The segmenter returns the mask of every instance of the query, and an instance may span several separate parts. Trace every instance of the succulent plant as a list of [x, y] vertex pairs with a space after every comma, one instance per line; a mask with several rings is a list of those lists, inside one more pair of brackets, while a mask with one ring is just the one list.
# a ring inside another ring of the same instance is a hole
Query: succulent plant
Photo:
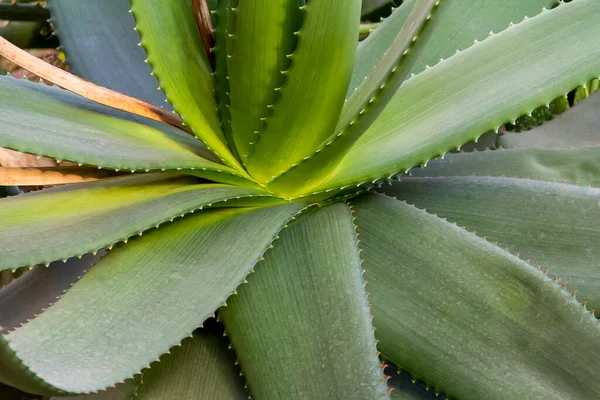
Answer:
[[[600, 326], [593, 309], [600, 306], [600, 145], [600, 95], [596, 95], [600, 70], [600, 2], [579, 0], [557, 6], [553, 0], [407, 0], [357, 47], [362, 0], [172, 0], [99, 0], [93, 1], [51, 0], [47, 6], [73, 74], [59, 70], [0, 40], [0, 54], [56, 86], [52, 87], [0, 76], [0, 147], [72, 163], [76, 166], [0, 168], [0, 185], [57, 185], [59, 187], [0, 199], [0, 271], [34, 268], [0, 290], [0, 382], [24, 391], [50, 397], [101, 392], [98, 398], [175, 399], [336, 399], [417, 398], [421, 395], [387, 380], [386, 373], [393, 367], [451, 399], [598, 399], [599, 393]], [[528, 132], [506, 132], [502, 127], [537, 109], [566, 102], [565, 95], [581, 86], [590, 97]], [[485, 134], [502, 149], [460, 152], [461, 147]]]

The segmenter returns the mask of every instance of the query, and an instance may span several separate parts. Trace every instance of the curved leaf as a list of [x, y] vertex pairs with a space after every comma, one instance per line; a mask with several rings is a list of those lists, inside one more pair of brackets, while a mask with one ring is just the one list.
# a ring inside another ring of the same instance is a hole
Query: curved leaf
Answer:
[[321, 183], [337, 165], [347, 152], [380, 114], [409, 73], [420, 50], [424, 47], [430, 32], [435, 29], [435, 22], [437, 18], [437, 10], [444, 1], [440, 0], [422, 0], [413, 8], [404, 25], [390, 45], [385, 54], [374, 67], [352, 95], [346, 100], [334, 132], [309, 156], [292, 165], [288, 170], [269, 183], [270, 190], [292, 197], [306, 192]]
[[231, 126], [236, 148], [243, 160], [246, 161], [263, 129], [268, 120], [270, 109], [274, 104], [278, 95], [278, 91], [285, 83], [285, 75], [282, 71], [289, 70], [292, 60], [286, 56], [294, 53], [297, 39], [294, 33], [300, 29], [301, 13], [298, 0], [257, 0], [252, 2], [238, 1], [235, 7], [230, 6], [236, 2], [230, 2], [227, 53], [227, 66], [230, 97]]
[[155, 363], [142, 374], [142, 379], [132, 399], [147, 400], [154, 400], [175, 399], [182, 400], [195, 399], [244, 400], [249, 398], [243, 386], [243, 380], [240, 376], [239, 369], [235, 364], [235, 358], [232, 352], [227, 349], [227, 343], [214, 334], [205, 333], [201, 330], [190, 338], [184, 339], [179, 347], [174, 347], [171, 351], [160, 358], [160, 362]]
[[450, 0], [448, 6], [444, 9], [439, 17], [440, 23], [422, 54], [413, 69], [413, 73], [419, 74], [428, 66], [436, 65], [442, 59], [446, 59], [454, 55], [456, 51], [461, 51], [471, 46], [475, 40], [481, 41], [487, 38], [491, 31], [497, 33], [506, 29], [511, 24], [516, 24], [528, 17], [534, 17], [558, 4], [559, 0], [504, 0], [500, 1], [494, 0], [480, 0], [476, 2], [469, 0]]
[[[334, 189], [369, 182], [397, 174], [445, 153], [521, 115], [566, 93], [581, 82], [586, 82], [600, 73], [600, 49], [594, 40], [600, 33], [600, 25], [595, 22], [600, 16], [600, 8], [595, 0], [577, 0], [523, 22], [487, 39], [405, 82], [376, 121], [346, 155], [331, 178], [316, 190]], [[502, 54], [502, 62], [498, 62], [497, 54]]]
[[360, 17], [360, 0], [347, 0], [341, 3], [324, 0], [310, 0], [302, 9], [302, 25], [298, 34], [298, 43], [292, 56], [289, 69], [285, 71], [286, 78], [279, 97], [254, 145], [253, 150], [245, 164], [251, 175], [260, 182], [269, 182], [289, 168], [293, 164], [312, 154], [319, 144], [332, 134], [343, 106], [348, 83], [350, 79], [356, 48]]
[[388, 392], [378, 359], [361, 269], [356, 237], [351, 214], [346, 205], [338, 203], [321, 209], [295, 223], [281, 233], [281, 238], [265, 256], [265, 261], [257, 266], [257, 273], [248, 277], [248, 284], [238, 288], [239, 295], [230, 298], [227, 305], [218, 312], [223, 320], [253, 396], [266, 399], [321, 399], [325, 398], [372, 399], [383, 397]]
[[175, 218], [199, 210], [216, 202], [250, 196], [264, 196], [258, 191], [217, 184], [196, 184], [193, 178], [174, 178], [168, 175], [152, 175], [127, 177], [84, 184], [67, 186], [0, 200], [0, 270], [47, 263], [96, 251], [127, 239]]
[[9, 77], [0, 77], [0, 91], [5, 94], [0, 98], [0, 146], [28, 153], [116, 170], [195, 169], [200, 175], [206, 172], [211, 179], [221, 176], [226, 182], [231, 175], [236, 184], [245, 174], [209, 160], [211, 156], [199, 141], [184, 133], [171, 128], [157, 129], [155, 124], [146, 124], [115, 117], [110, 115], [124, 115], [83, 99], [64, 90]]
[[60, 39], [61, 49], [66, 53], [66, 60], [71, 68], [71, 72], [94, 83], [159, 106], [170, 107], [166, 102], [165, 96], [158, 88], [158, 82], [152, 74], [152, 69], [145, 61], [146, 55], [143, 49], [139, 47], [140, 37], [134, 29], [135, 21], [129, 12], [130, 6], [128, 0], [77, 1], [67, 0], [49, 0], [47, 6], [50, 10], [52, 23], [55, 27], [55, 33]]
[[600, 396], [600, 384], [597, 379], [597, 360], [600, 355], [600, 322], [554, 280], [518, 258], [462, 229], [397, 200], [380, 195], [370, 195], [356, 201], [354, 207], [368, 284], [377, 337], [382, 355], [451, 398], [472, 399], [591, 399]]
[[98, 261], [101, 255], [86, 254], [80, 259], [74, 258], [69, 260], [65, 263], [58, 261], [47, 266], [37, 266], [5, 287], [0, 290], [0, 325], [6, 331], [12, 330], [32, 319], [49, 307], [87, 271]]
[[57, 302], [42, 314], [22, 327], [0, 338], [0, 377], [3, 382], [26, 391], [48, 395], [92, 392], [107, 388], [137, 373], [188, 335], [219, 307], [243, 280], [281, 229], [304, 205], [296, 203], [258, 209], [233, 208], [204, 211], [163, 227], [110, 252]]
[[561, 279], [561, 284], [567, 283], [570, 291], [577, 290], [577, 298], [581, 301], [587, 301], [590, 309], [600, 309], [600, 249], [598, 245], [600, 241], [600, 189], [511, 178], [469, 177], [452, 178], [405, 178], [402, 182], [383, 189], [386, 193], [443, 217], [483, 236], [514, 254], [520, 254], [521, 259], [530, 259], [532, 264]]
[[214, 95], [214, 83], [205, 50], [199, 34], [192, 7], [192, 1], [176, 0], [166, 2], [161, 0], [131, 0], [131, 11], [135, 18], [138, 31], [142, 39], [141, 45], [145, 48], [148, 54], [148, 60], [162, 89], [175, 110], [194, 132], [200, 140], [224, 162], [228, 165], [241, 170], [241, 166], [227, 147], [225, 138], [220, 126]]

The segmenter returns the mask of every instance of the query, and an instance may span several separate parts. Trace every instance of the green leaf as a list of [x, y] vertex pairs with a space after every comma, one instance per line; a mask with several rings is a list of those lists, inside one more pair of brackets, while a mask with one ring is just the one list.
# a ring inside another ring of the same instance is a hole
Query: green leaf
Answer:
[[344, 100], [351, 73], [356, 50], [360, 16], [360, 0], [347, 0], [342, 3], [323, 0], [312, 0], [302, 7], [303, 23], [297, 35], [298, 43], [291, 57], [290, 67], [285, 73], [285, 81], [280, 91], [280, 96], [272, 109], [245, 165], [252, 176], [260, 182], [268, 182], [313, 152], [321, 142], [331, 135], [336, 125]]
[[[600, 35], [600, 11], [595, 0], [577, 0], [527, 20], [485, 40], [405, 82], [377, 120], [346, 155], [331, 178], [316, 190], [336, 189], [389, 177], [424, 163], [490, 131], [566, 93], [581, 82], [586, 82], [600, 73], [600, 50], [594, 39]], [[502, 62], [498, 62], [497, 55], [502, 53]]]
[[281, 233], [281, 238], [265, 256], [265, 261], [257, 266], [256, 273], [248, 277], [249, 282], [238, 289], [239, 295], [229, 298], [227, 307], [221, 308], [219, 315], [224, 322], [253, 396], [266, 399], [372, 399], [384, 397], [388, 392], [378, 358], [360, 264], [357, 241], [351, 214], [346, 205], [339, 203], [321, 209], [293, 224]]
[[209, 160], [213, 157], [198, 140], [185, 133], [169, 127], [158, 129], [159, 124], [146, 124], [143, 119], [138, 122], [125, 119], [125, 115], [88, 101], [61, 89], [4, 76], [0, 78], [0, 90], [4, 95], [0, 97], [0, 146], [28, 153], [116, 170], [194, 169], [198, 175], [227, 182], [237, 183], [248, 175]]
[[[463, 50], [471, 46], [474, 40], [482, 40], [489, 36], [490, 31], [497, 33], [502, 31], [508, 27], [510, 23], [518, 23], [526, 16], [532, 17], [539, 14], [545, 8], [550, 8], [559, 2], [555, 0], [531, 0], [527, 1], [517, 0], [480, 0], [476, 2], [468, 0], [449, 0], [440, 13], [436, 29], [420, 56], [418, 61], [411, 71], [416, 74], [422, 72], [427, 65], [432, 66], [438, 64], [441, 59], [446, 59], [455, 54], [456, 50]], [[383, 55], [402, 25], [415, 2], [414, 0], [405, 0], [398, 9], [394, 10], [392, 14], [388, 19], [394, 21], [386, 21], [359, 46], [353, 74], [348, 93], [348, 97], [368, 74]], [[381, 0], [373, 0], [377, 2], [385, 2]]]
[[104, 389], [137, 373], [187, 336], [221, 305], [243, 280], [281, 229], [305, 205], [296, 203], [258, 209], [231, 208], [204, 211], [163, 227], [110, 252], [57, 302], [37, 318], [13, 332], [0, 338], [0, 380], [25, 391], [47, 395], [87, 393]]
[[405, 0], [399, 8], [394, 10], [390, 17], [386, 18], [376, 30], [370, 33], [366, 40], [360, 43], [357, 51], [352, 75], [346, 97], [348, 99], [362, 83], [373, 69], [383, 57], [396, 37], [398, 33], [404, 25], [415, 3], [414, 0]]
[[[437, 10], [441, 0], [423, 0], [414, 7], [405, 23], [396, 36], [383, 56], [345, 103], [334, 132], [308, 157], [295, 164], [284, 173], [269, 183], [269, 189], [290, 197], [301, 194], [318, 185], [326, 178], [353, 145], [380, 114], [409, 73], [419, 52], [425, 45], [429, 31], [434, 30], [436, 17], [430, 18]], [[321, 181], [314, 177], [322, 177]]]
[[407, 178], [392, 186], [382, 188], [386, 193], [408, 202], [466, 228], [493, 243], [498, 241], [498, 246], [505, 248], [543, 270], [549, 270], [549, 276], [559, 276], [561, 284], [566, 283], [570, 291], [577, 291], [577, 298], [581, 301], [586, 301], [590, 309], [600, 309], [600, 273], [598, 269], [600, 232], [600, 190], [577, 186], [510, 178], [474, 177], [452, 178]]
[[190, 338], [184, 339], [179, 347], [174, 347], [171, 351], [160, 358], [160, 362], [153, 363], [151, 368], [145, 370], [142, 376], [142, 380], [132, 399], [147, 400], [153, 400], [176, 399], [180, 400], [197, 399], [215, 399], [224, 400], [233, 399], [244, 400], [249, 398], [244, 388], [233, 353], [227, 349], [227, 341], [217, 335], [206, 333], [201, 330]]
[[58, 299], [73, 284], [98, 261], [100, 255], [95, 256], [88, 254], [79, 259], [73, 258], [64, 263], [60, 260], [47, 266], [37, 266], [0, 290], [0, 326], [6, 331], [13, 330], [41, 313]]
[[1, 251], [0, 270], [47, 263], [96, 251], [144, 232], [174, 218], [196, 211], [215, 203], [242, 197], [265, 195], [254, 190], [218, 184], [197, 184], [193, 178], [174, 179], [171, 175], [154, 174], [128, 177], [67, 186], [0, 200], [0, 247]]
[[450, 154], [443, 159], [432, 160], [426, 168], [411, 170], [411, 175], [416, 176], [502, 176], [549, 181], [555, 181], [578, 185], [600, 186], [600, 146], [569, 149], [502, 149], [479, 152]]
[[[227, 62], [231, 102], [230, 106], [232, 130], [236, 148], [244, 162], [253, 150], [253, 146], [260, 136], [265, 125], [269, 123], [268, 116], [278, 96], [277, 90], [285, 85], [286, 75], [281, 71], [287, 71], [293, 61], [287, 56], [294, 53], [298, 39], [294, 33], [300, 29], [302, 13], [297, 0], [257, 0], [255, 1], [231, 1], [229, 9], [229, 26], [227, 32], [229, 39], [227, 47]], [[234, 8], [231, 4], [237, 4]]]
[[492, 398], [507, 399], [590, 399], [600, 396], [600, 384], [597, 379], [597, 361], [600, 354], [600, 326], [598, 320], [577, 301], [574, 296], [536, 268], [465, 230], [397, 200], [381, 195], [369, 195], [356, 201], [354, 205], [367, 279], [379, 346], [383, 356], [451, 398], [472, 399]]
[[129, 0], [107, 0], [90, 2], [66, 0], [48, 0], [48, 6], [52, 16], [51, 20], [55, 27], [55, 33], [60, 39], [61, 48], [64, 52], [72, 73], [97, 84], [156, 105], [168, 107], [163, 93], [157, 89], [158, 85], [156, 78], [151, 75], [152, 71], [149, 65], [144, 62], [146, 55], [143, 49], [139, 47], [140, 37], [134, 30], [135, 22], [129, 11]]
[[231, 114], [229, 109], [230, 101], [229, 94], [230, 90], [228, 77], [227, 58], [227, 51], [226, 44], [228, 40], [227, 34], [229, 0], [214, 0], [207, 3], [210, 9], [213, 27], [214, 41], [214, 46], [211, 50], [215, 59], [215, 68], [213, 74], [215, 82], [215, 92], [220, 120], [226, 143], [234, 155], [239, 160], [239, 155], [235, 147], [231, 125]]
[[[448, 6], [439, 14], [440, 23], [422, 54], [413, 69], [413, 73], [419, 74], [428, 66], [436, 65], [442, 59], [446, 59], [454, 55], [457, 50], [463, 50], [471, 46], [474, 40], [482, 41], [487, 38], [490, 32], [498, 33], [506, 29], [511, 23], [516, 24], [520, 22], [526, 17], [530, 18], [539, 15], [545, 9], [549, 9], [558, 4], [558, 0], [479, 0], [475, 2], [471, 0], [448, 0]], [[537, 49], [532, 51], [532, 55], [536, 54]], [[545, 45], [539, 45], [542, 49]]]
[[579, 103], [564, 113], [554, 117], [552, 121], [547, 122], [542, 125], [527, 132], [511, 133], [507, 133], [499, 138], [499, 144], [503, 147], [510, 148], [514, 147], [519, 148], [568, 148], [573, 147], [596, 146], [600, 145], [600, 94], [594, 94], [589, 98]]
[[199, 34], [190, 0], [175, 0], [166, 2], [161, 0], [131, 0], [131, 11], [135, 18], [138, 31], [142, 39], [141, 43], [148, 55], [148, 60], [157, 79], [168, 100], [173, 106], [175, 110], [194, 132], [198, 138], [226, 164], [237, 169], [243, 168], [227, 147], [225, 138], [220, 126], [214, 94], [214, 84], [209, 63]]

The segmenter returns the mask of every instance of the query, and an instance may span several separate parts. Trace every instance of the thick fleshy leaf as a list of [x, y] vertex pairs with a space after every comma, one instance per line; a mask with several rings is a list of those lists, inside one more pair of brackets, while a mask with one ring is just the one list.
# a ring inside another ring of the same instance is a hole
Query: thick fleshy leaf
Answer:
[[81, 259], [73, 258], [64, 263], [60, 261], [51, 264], [47, 267], [42, 265], [36, 267], [0, 290], [0, 325], [6, 331], [12, 330], [38, 315], [51, 305], [87, 271], [97, 262], [103, 252], [95, 256], [90, 254], [84, 255]]
[[359, 44], [354, 64], [354, 68], [346, 96], [348, 99], [363, 82], [369, 74], [382, 58], [404, 25], [414, 5], [414, 0], [407, 0], [402, 3], [401, 7], [393, 11], [390, 17], [386, 18], [377, 29], [369, 34], [368, 38]]
[[61, 187], [0, 200], [0, 248], [2, 255], [0, 262], [0, 270], [47, 263], [93, 252], [129, 238], [172, 219], [201, 209], [214, 203], [262, 194], [253, 190], [218, 184], [198, 184], [192, 177], [175, 179], [172, 175], [150, 174]]
[[221, 305], [244, 279], [282, 228], [305, 205], [294, 203], [259, 209], [233, 208], [204, 211], [169, 224], [110, 252], [57, 302], [42, 314], [22, 327], [0, 338], [0, 380], [23, 390], [39, 394], [86, 393], [104, 389], [137, 373], [187, 336]]
[[140, 384], [137, 388], [133, 399], [146, 400], [153, 400], [176, 399], [180, 400], [211, 399], [228, 400], [232, 399], [244, 400], [249, 398], [239, 373], [239, 368], [235, 364], [235, 358], [233, 352], [227, 349], [227, 341], [217, 335], [204, 332], [200, 330], [191, 337], [183, 340], [180, 347], [174, 347], [171, 351], [160, 358], [160, 362], [153, 363], [150, 368], [145, 370], [142, 376]]
[[214, 83], [207, 57], [194, 16], [191, 0], [175, 0], [166, 2], [161, 0], [131, 0], [131, 11], [135, 18], [138, 31], [142, 39], [141, 43], [148, 55], [148, 60], [161, 87], [174, 109], [190, 127], [199, 139], [224, 162], [230, 166], [241, 169], [240, 165], [226, 145], [226, 141], [220, 126], [214, 94]]
[[600, 25], [596, 22], [600, 15], [600, 9], [596, 0], [578, 0], [545, 12], [493, 36], [405, 82], [377, 120], [346, 155], [331, 178], [320, 186], [319, 190], [332, 189], [369, 182], [402, 172], [458, 147], [477, 137], [566, 93], [576, 86], [600, 74], [600, 49], [594, 40], [600, 33]]
[[210, 8], [212, 20], [214, 40], [214, 46], [211, 51], [215, 59], [215, 66], [213, 74], [215, 82], [215, 93], [221, 126], [226, 142], [230, 150], [239, 161], [240, 157], [235, 147], [231, 126], [231, 114], [229, 108], [230, 100], [227, 61], [227, 50], [226, 45], [228, 41], [228, 14], [229, 0], [214, 0], [206, 2]]
[[252, 2], [244, 1], [228, 2], [237, 6], [229, 6], [227, 56], [228, 78], [230, 90], [230, 99], [231, 125], [236, 149], [244, 162], [253, 150], [254, 145], [268, 121], [269, 114], [278, 96], [278, 91], [286, 84], [284, 71], [288, 70], [293, 60], [287, 56], [293, 54], [298, 40], [294, 33], [300, 29], [302, 14], [298, 0], [257, 0]]
[[588, 185], [600, 188], [600, 146], [568, 149], [502, 149], [468, 153], [457, 153], [448, 155], [443, 159], [436, 159], [429, 163], [427, 167], [410, 170], [411, 175], [420, 177], [447, 176], [502, 176], [549, 181], [555, 181], [578, 185]]
[[61, 49], [66, 53], [66, 59], [73, 73], [94, 83], [159, 106], [170, 107], [165, 101], [165, 96], [158, 88], [158, 83], [149, 65], [145, 63], [146, 55], [143, 49], [139, 47], [140, 37], [134, 29], [136, 23], [129, 11], [130, 5], [128, 0], [106, 0], [89, 2], [66, 0], [48, 0], [48, 6], [52, 16], [51, 20], [55, 27], [55, 33], [60, 39]]
[[545, 9], [551, 9], [554, 5], [558, 4], [558, 0], [505, 0], [501, 1], [493, 0], [479, 0], [475, 2], [468, 0], [450, 0], [447, 9], [446, 7], [440, 16], [441, 21], [430, 42], [413, 69], [413, 73], [417, 74], [423, 71], [426, 67], [435, 65], [442, 59], [446, 59], [454, 55], [457, 50], [461, 51], [471, 46], [474, 40], [483, 41], [492, 32], [498, 33], [504, 30], [511, 24], [517, 24], [527, 17], [531, 18], [541, 13]]
[[356, 399], [372, 399], [384, 397], [388, 392], [378, 358], [368, 304], [361, 272], [357, 240], [350, 211], [345, 204], [338, 203], [321, 209], [293, 224], [281, 233], [281, 239], [275, 243], [275, 248], [266, 253], [264, 262], [258, 265], [255, 274], [247, 278], [249, 282], [238, 289], [239, 294], [228, 300], [228, 307], [221, 308], [220, 312], [253, 396], [259, 399], [321, 399], [325, 398]]
[[0, 99], [0, 146], [23, 152], [110, 169], [145, 170], [154, 169], [194, 169], [200, 174], [206, 172], [207, 176], [214, 179], [222, 175], [225, 181], [231, 175], [236, 184], [244, 174], [210, 160], [211, 156], [200, 142], [187, 134], [169, 127], [158, 129], [156, 124], [149, 124], [123, 119], [124, 114], [93, 103], [58, 88], [16, 79], [11, 77], [0, 77], [0, 89], [4, 94]]
[[[360, 17], [360, 0], [347, 0], [341, 3], [324, 0], [311, 0], [302, 9], [302, 24], [297, 36], [298, 43], [291, 55], [290, 67], [285, 73], [285, 81], [280, 91], [280, 96], [272, 108], [245, 164], [248, 170], [258, 181], [269, 182], [293, 165], [314, 152], [318, 145], [333, 133], [343, 105], [354, 62]], [[254, 27], [260, 31], [261, 27]]]
[[[510, 23], [517, 23], [523, 20], [525, 16], [532, 17], [538, 15], [544, 8], [549, 9], [559, 1], [555, 0], [506, 0], [502, 1], [492, 0], [480, 0], [476, 2], [469, 0], [449, 0], [441, 12], [439, 19], [439, 23], [430, 40], [414, 66], [412, 72], [417, 74], [423, 71], [427, 65], [432, 66], [437, 64], [442, 59], [446, 59], [455, 54], [456, 50], [463, 50], [471, 46], [475, 40], [485, 40], [491, 31], [497, 33], [502, 31], [508, 27]], [[359, 46], [355, 67], [348, 95], [359, 85], [383, 55], [414, 4], [415, 0], [405, 0], [399, 8], [395, 10], [389, 19], [395, 20], [392, 24], [386, 21]]]
[[597, 360], [600, 355], [600, 322], [553, 279], [536, 268], [465, 230], [400, 201], [381, 195], [370, 195], [355, 201], [354, 205], [368, 285], [380, 351], [400, 367], [452, 398], [471, 399], [591, 399], [600, 396], [600, 384], [597, 379]]
[[498, 242], [499, 247], [506, 248], [513, 254], [519, 254], [522, 259], [529, 259], [532, 264], [560, 278], [562, 283], [567, 283], [570, 291], [577, 290], [577, 298], [581, 301], [586, 301], [590, 309], [600, 309], [600, 249], [598, 245], [600, 241], [600, 189], [512, 178], [472, 177], [452, 178], [406, 178], [390, 187], [381, 188], [387, 193], [408, 202], [466, 228], [491, 242]]
[[574, 106], [564, 113], [556, 116], [550, 121], [529, 131], [506, 133], [498, 139], [499, 146], [510, 148], [568, 148], [573, 147], [600, 146], [600, 92]]
[[293, 165], [285, 172], [269, 183], [269, 188], [274, 191], [292, 197], [304, 193], [321, 183], [337, 165], [351, 147], [377, 118], [405, 79], [421, 50], [426, 45], [428, 36], [435, 27], [436, 17], [440, 3], [445, 4], [439, 0], [423, 0], [414, 6], [404, 25], [399, 31], [384, 55], [369, 73], [353, 94], [346, 100], [334, 132], [315, 149], [313, 153]]

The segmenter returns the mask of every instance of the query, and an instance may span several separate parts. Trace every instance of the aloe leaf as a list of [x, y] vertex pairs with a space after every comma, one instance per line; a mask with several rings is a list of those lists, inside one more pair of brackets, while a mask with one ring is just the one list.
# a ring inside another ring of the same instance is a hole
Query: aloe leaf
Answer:
[[150, 124], [124, 119], [124, 114], [93, 103], [60, 89], [9, 77], [0, 77], [0, 89], [5, 95], [0, 98], [0, 107], [3, 111], [0, 117], [0, 146], [28, 153], [116, 170], [194, 169], [201, 176], [205, 173], [208, 178], [228, 180], [233, 178], [235, 183], [247, 175], [210, 160], [212, 155], [195, 139], [187, 134], [169, 127], [157, 128], [158, 124]]
[[190, 338], [184, 339], [179, 347], [174, 347], [169, 354], [165, 354], [161, 358], [142, 374], [141, 382], [131, 399], [135, 400], [194, 399], [213, 399], [226, 400], [233, 399], [244, 400], [249, 398], [244, 388], [243, 380], [240, 376], [233, 352], [227, 349], [227, 341], [217, 335], [203, 332], [201, 329]]
[[352, 75], [346, 97], [348, 99], [363, 82], [367, 76], [380, 61], [404, 25], [415, 3], [414, 0], [407, 0], [402, 2], [401, 6], [393, 11], [393, 12], [388, 18], [384, 19], [380, 26], [374, 31], [370, 33], [366, 40], [360, 43], [357, 51]]
[[367, 279], [379, 348], [383, 356], [450, 398], [473, 399], [491, 398], [504, 399], [596, 399], [600, 393], [600, 385], [597, 380], [597, 360], [600, 355], [600, 322], [559, 284], [536, 268], [465, 230], [400, 201], [381, 195], [370, 195], [357, 200], [354, 205]]
[[62, 396], [49, 398], [52, 400], [131, 400], [139, 383], [140, 375], [136, 375], [133, 379], [129, 379], [122, 383], [120, 383], [104, 391], [101, 391], [97, 393], [74, 396]]
[[[136, 28], [142, 39], [141, 43], [148, 55], [148, 60], [157, 79], [168, 100], [181, 117], [192, 129], [198, 138], [226, 164], [237, 169], [243, 168], [227, 147], [225, 138], [220, 126], [214, 94], [214, 84], [211, 67], [208, 61], [204, 47], [199, 34], [192, 7], [192, 1], [178, 0], [166, 2], [159, 0], [131, 0], [131, 11], [136, 21]], [[158, 25], [162, 29], [155, 29]]]
[[285, 80], [279, 91], [281, 95], [273, 106], [270, 114], [264, 122], [264, 127], [253, 146], [253, 150], [245, 164], [249, 172], [260, 182], [268, 182], [314, 151], [318, 145], [330, 135], [335, 128], [344, 100], [351, 73], [356, 50], [356, 39], [358, 35], [360, 15], [360, 0], [348, 0], [341, 3], [324, 0], [312, 0], [302, 7], [302, 25], [297, 34], [298, 43], [291, 57], [290, 68], [284, 72]]
[[594, 94], [587, 99], [579, 103], [562, 114], [556, 116], [550, 121], [529, 131], [516, 133], [510, 132], [503, 135], [498, 140], [500, 146], [510, 148], [567, 148], [572, 147], [595, 146], [600, 145], [600, 94]]
[[152, 75], [151, 67], [145, 62], [146, 54], [138, 44], [140, 40], [138, 33], [134, 31], [135, 21], [129, 12], [130, 6], [128, 0], [107, 0], [91, 2], [85, 2], [66, 0], [49, 0], [47, 5], [51, 13], [51, 20], [55, 27], [55, 34], [60, 38], [60, 47], [65, 53], [67, 62], [71, 68], [71, 72], [85, 79], [100, 85], [159, 106], [170, 107], [165, 101], [165, 95], [158, 89], [158, 82]]
[[[405, 82], [376, 121], [346, 155], [331, 178], [316, 190], [334, 189], [363, 183], [394, 175], [426, 162], [482, 135], [566, 93], [581, 82], [586, 82], [600, 73], [600, 51], [594, 39], [600, 34], [600, 25], [596, 23], [600, 13], [595, 0], [577, 0], [527, 20], [485, 40]], [[503, 54], [502, 62], [498, 62], [497, 54]]]
[[459, 153], [447, 155], [444, 159], [433, 160], [426, 168], [410, 170], [412, 176], [498, 176], [503, 176], [546, 181], [560, 182], [578, 185], [585, 185], [600, 187], [600, 146], [568, 149], [502, 149], [468, 153]]
[[247, 159], [254, 145], [268, 121], [269, 114], [278, 96], [278, 89], [285, 85], [286, 75], [281, 71], [287, 71], [293, 61], [287, 56], [293, 54], [298, 40], [295, 34], [300, 28], [302, 14], [297, 0], [258, 0], [254, 1], [231, 1], [228, 10], [229, 16], [228, 21], [227, 66], [230, 96], [231, 125], [236, 148], [244, 162]]
[[285, 224], [306, 205], [296, 203], [258, 209], [236, 208], [209, 210], [177, 221], [111, 251], [55, 304], [35, 319], [11, 333], [0, 337], [0, 380], [25, 391], [47, 395], [93, 392], [104, 389], [137, 373], [187, 336], [221, 305], [244, 279]]
[[229, 0], [215, 0], [207, 3], [210, 9], [213, 27], [214, 41], [214, 46], [211, 51], [215, 59], [215, 66], [213, 74], [215, 82], [215, 93], [221, 127], [227, 144], [229, 148], [238, 160], [240, 159], [237, 149], [236, 150], [231, 126], [230, 99], [229, 93], [230, 91], [227, 62], [227, 51], [226, 44], [228, 40], [227, 34]]
[[47, 267], [42, 265], [36, 267], [0, 290], [0, 325], [6, 331], [12, 330], [41, 313], [52, 304], [88, 270], [99, 260], [100, 254], [96, 255], [86, 254], [81, 259], [73, 258], [64, 263], [60, 261], [51, 264]]
[[2, 254], [0, 270], [48, 263], [96, 251], [127, 239], [175, 218], [201, 209], [214, 203], [244, 197], [265, 195], [259, 191], [218, 184], [197, 184], [193, 178], [174, 179], [171, 175], [154, 174], [150, 175], [135, 176], [62, 187], [0, 200], [0, 239]]
[[345, 204], [339, 203], [321, 209], [293, 224], [283, 231], [274, 248], [265, 254], [265, 260], [256, 266], [256, 273], [248, 277], [248, 284], [240, 287], [237, 292], [219, 312], [240, 362], [253, 397], [269, 399], [320, 399], [324, 398], [371, 399], [384, 397], [388, 391], [377, 354], [370, 314], [362, 276], [356, 236], [349, 209]]
[[556, 0], [505, 0], [501, 1], [491, 0], [483, 0], [475, 2], [468, 0], [450, 0], [447, 8], [444, 8], [439, 17], [440, 23], [414, 67], [412, 72], [416, 74], [420, 73], [428, 66], [436, 65], [442, 59], [446, 59], [454, 55], [457, 50], [461, 51], [471, 46], [474, 40], [483, 41], [492, 32], [498, 33], [504, 30], [511, 24], [517, 24], [527, 17], [532, 18], [542, 13], [544, 9], [550, 9], [560, 1]]
[[321, 176], [324, 180], [332, 169], [333, 170], [349, 149], [376, 119], [391, 99], [410, 71], [420, 51], [425, 45], [429, 33], [435, 29], [436, 13], [442, 0], [423, 0], [414, 6], [405, 23], [396, 36], [383, 56], [345, 103], [335, 130], [310, 156], [305, 158], [269, 183], [269, 189], [292, 197], [322, 183], [316, 177]]
[[[411, 72], [417, 74], [423, 71], [427, 65], [432, 66], [453, 55], [458, 50], [463, 50], [471, 46], [474, 40], [484, 40], [492, 30], [497, 33], [507, 28], [510, 23], [517, 23], [523, 20], [525, 16], [532, 17], [538, 15], [545, 8], [549, 9], [559, 1], [555, 0], [532, 0], [528, 1], [514, 0], [497, 1], [493, 0], [484, 0], [475, 2], [467, 0], [450, 0], [441, 12], [438, 18], [439, 22], [430, 40], [421, 53]], [[352, 78], [348, 93], [348, 97], [364, 79], [383, 55], [415, 4], [415, 0], [405, 0], [398, 9], [394, 10], [391, 16], [359, 46]]]
[[586, 301], [590, 309], [600, 309], [600, 295], [598, 291], [600, 280], [599, 260], [600, 220], [600, 189], [521, 179], [482, 177], [459, 177], [441, 178], [405, 178], [401, 183], [382, 188], [386, 193], [408, 202], [466, 228], [493, 243], [498, 241], [498, 246], [505, 248], [553, 276], [559, 276], [561, 284], [568, 284], [569, 291], [577, 291], [577, 300]]

